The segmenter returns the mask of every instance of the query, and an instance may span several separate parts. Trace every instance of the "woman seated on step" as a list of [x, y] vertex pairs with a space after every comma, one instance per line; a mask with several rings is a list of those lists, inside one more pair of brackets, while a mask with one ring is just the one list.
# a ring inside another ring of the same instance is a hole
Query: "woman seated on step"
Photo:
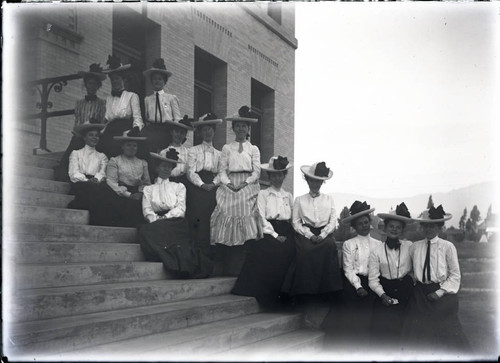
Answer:
[[[70, 193], [75, 195], [75, 199], [68, 204], [68, 208], [89, 210], [95, 201], [95, 195], [102, 187], [106, 174], [106, 169], [108, 161], [107, 157], [102, 153], [98, 152], [95, 148], [99, 140], [100, 132], [105, 126], [101, 124], [91, 124], [89, 123], [76, 126], [73, 132], [84, 140], [85, 146], [81, 149], [72, 151], [70, 155], [68, 176], [72, 184]], [[90, 214], [90, 223], [94, 222]]]
[[[106, 79], [106, 75], [102, 72], [102, 68], [98, 63], [90, 64], [89, 71], [81, 71], [77, 73], [83, 77], [83, 84], [87, 93], [84, 98], [77, 101], [75, 105], [75, 127], [87, 123], [93, 123], [104, 124], [105, 120], [106, 104], [105, 100], [97, 97], [96, 93], [102, 85], [102, 81]], [[72, 151], [80, 149], [86, 145], [81, 136], [74, 134], [58, 166], [54, 168], [54, 176], [56, 181], [69, 181], [68, 173], [69, 165], [69, 157]]]
[[259, 302], [267, 306], [272, 306], [277, 304], [285, 276], [295, 255], [294, 232], [291, 222], [293, 199], [292, 195], [281, 187], [292, 164], [285, 157], [273, 156], [268, 163], [262, 164], [261, 169], [268, 173], [271, 186], [259, 192], [257, 203], [260, 219], [260, 223], [264, 233], [264, 238], [257, 241], [247, 241], [247, 249], [245, 257], [245, 262], [234, 287], [232, 293], [237, 295], [250, 296], [256, 297]]
[[405, 204], [401, 203], [395, 210], [388, 213], [381, 213], [376, 215], [384, 221], [386, 236], [385, 243], [377, 245], [371, 253], [369, 264], [369, 287], [379, 297], [374, 302], [370, 329], [373, 349], [383, 351], [391, 351], [404, 348], [400, 345], [401, 330], [408, 301], [413, 292], [412, 261], [410, 255], [412, 242], [401, 238], [407, 224], [414, 223]]
[[122, 136], [114, 136], [115, 142], [121, 145], [122, 153], [118, 156], [111, 158], [107, 166], [106, 175], [106, 185], [95, 197], [96, 200], [90, 211], [93, 216], [93, 224], [106, 226], [127, 227], [138, 227], [146, 222], [143, 215], [142, 206], [143, 188], [151, 184], [148, 169], [148, 163], [144, 160], [136, 157], [139, 143], [146, 143], [146, 137], [130, 137], [125, 134]]
[[171, 171], [180, 163], [177, 150], [171, 149], [165, 153], [165, 157], [155, 153], [151, 153], [151, 160], [156, 161], [156, 171], [158, 175], [154, 184], [144, 187], [142, 202], [143, 214], [148, 223], [140, 227], [138, 235], [142, 251], [148, 261], [162, 262], [166, 270], [174, 275], [174, 277], [185, 278], [197, 277], [198, 269], [198, 259], [193, 251], [188, 224], [185, 218], [186, 202], [186, 189], [184, 185], [170, 180]]

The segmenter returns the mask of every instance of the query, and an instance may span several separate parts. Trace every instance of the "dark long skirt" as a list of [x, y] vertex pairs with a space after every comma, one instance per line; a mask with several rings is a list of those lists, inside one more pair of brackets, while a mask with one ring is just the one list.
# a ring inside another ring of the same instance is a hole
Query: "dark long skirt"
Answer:
[[69, 158], [72, 151], [81, 149], [85, 146], [85, 142], [81, 137], [73, 136], [71, 140], [58, 165], [54, 167], [54, 179], [57, 181], [67, 182], [70, 180], [68, 175], [69, 167]]
[[192, 247], [192, 243], [189, 234], [187, 221], [183, 218], [176, 219], [160, 220], [141, 226], [138, 235], [141, 248], [147, 260], [155, 262], [162, 262], [166, 270], [174, 274], [178, 277], [194, 277], [197, 273], [198, 259]]
[[166, 148], [170, 144], [171, 138], [170, 134], [169, 129], [165, 124], [150, 122], [141, 130], [140, 136], [147, 137], [148, 147], [149, 145], [149, 151], [157, 153]]
[[[291, 296], [306, 294], [314, 295], [319, 294], [332, 293], [342, 289], [342, 282], [338, 258], [337, 246], [335, 240], [331, 234], [319, 243], [314, 243], [302, 235], [295, 233], [294, 235], [296, 254], [295, 263], [291, 265], [285, 281], [283, 290]], [[311, 230], [316, 236], [321, 233], [322, 228], [311, 228]]]
[[[138, 227], [141, 225], [146, 223], [142, 210], [142, 200], [136, 200], [116, 194], [107, 184], [96, 194], [96, 200], [93, 204], [90, 210], [90, 224], [93, 225], [123, 227]], [[132, 193], [138, 193], [138, 187], [130, 186], [126, 186], [128, 191]]]
[[[96, 146], [96, 150], [105, 154], [109, 158], [114, 157], [119, 155], [122, 153], [121, 144], [113, 139], [114, 136], [122, 136], [125, 131], [132, 129], [133, 123], [133, 119], [116, 119], [108, 123], [104, 131], [101, 135], [98, 145]], [[147, 143], [139, 143], [138, 146], [137, 157], [145, 160], [149, 160], [149, 151]]]
[[[210, 245], [210, 221], [211, 215], [216, 205], [216, 188], [210, 191], [205, 190], [188, 182], [186, 185], [187, 192], [186, 199], [186, 217], [188, 221], [193, 240], [202, 261], [201, 270], [210, 276], [213, 272], [213, 261], [214, 255], [213, 246]], [[202, 169], [198, 174], [204, 183], [208, 184], [212, 183], [216, 174]]]
[[400, 347], [401, 332], [408, 302], [413, 292], [413, 279], [408, 275], [400, 279], [395, 279], [391, 280], [380, 277], [380, 282], [386, 294], [390, 297], [398, 300], [398, 304], [387, 306], [384, 305], [379, 297], [376, 298], [373, 305], [373, 312], [370, 330], [372, 338], [372, 347], [381, 349], [385, 348], [389, 349], [397, 347]]
[[402, 346], [409, 350], [426, 351], [447, 353], [451, 353], [455, 352], [464, 353], [470, 352], [470, 347], [468, 341], [463, 332], [461, 324], [458, 316], [459, 306], [459, 302], [457, 294], [447, 294], [436, 301], [429, 301], [426, 296], [430, 293], [437, 291], [440, 288], [438, 283], [426, 284], [417, 283], [413, 290], [413, 294], [409, 300], [405, 314], [406, 316], [402, 331]]
[[96, 196], [100, 194], [101, 190], [104, 188], [105, 184], [104, 182], [99, 183], [87, 182], [78, 182], [71, 184], [70, 194], [74, 195], [76, 197], [68, 204], [68, 208], [73, 209], [87, 210], [91, 210], [94, 206], [97, 200]]
[[236, 295], [251, 296], [255, 297], [262, 304], [268, 306], [272, 306], [276, 304], [287, 272], [291, 263], [295, 256], [295, 249], [293, 236], [294, 232], [292, 226], [289, 222], [272, 220], [271, 223], [274, 229], [279, 235], [288, 237], [285, 242], [281, 242], [268, 234], [264, 234], [264, 239], [248, 241], [245, 245], [246, 251], [245, 262], [234, 287], [232, 293]]

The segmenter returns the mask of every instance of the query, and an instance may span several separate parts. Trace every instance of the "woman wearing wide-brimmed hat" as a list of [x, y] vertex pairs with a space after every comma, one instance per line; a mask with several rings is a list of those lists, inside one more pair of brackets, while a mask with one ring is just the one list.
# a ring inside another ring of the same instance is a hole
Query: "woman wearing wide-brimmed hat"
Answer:
[[114, 137], [115, 142], [121, 146], [122, 152], [119, 156], [113, 157], [108, 162], [106, 173], [106, 185], [101, 191], [94, 206], [90, 212], [94, 215], [93, 224], [110, 226], [125, 227], [136, 227], [142, 224], [146, 223], [142, 211], [142, 192], [144, 187], [151, 184], [148, 169], [148, 165], [146, 161], [136, 157], [139, 144], [146, 141], [146, 137], [131, 137], [125, 135]]
[[406, 351], [413, 353], [424, 351], [431, 351], [438, 354], [443, 353], [452, 354], [457, 352], [462, 353], [469, 352], [470, 347], [464, 334], [458, 317], [459, 303], [457, 294], [460, 287], [461, 275], [456, 247], [450, 242], [437, 236], [447, 220], [451, 219], [452, 215], [444, 211], [441, 204], [437, 208], [433, 207], [423, 212], [420, 217], [414, 219], [422, 228], [425, 239], [414, 242], [411, 247], [410, 252], [413, 264], [413, 272], [416, 282], [412, 296], [409, 301], [403, 328], [402, 339]]
[[[324, 182], [332, 177], [333, 173], [323, 161], [315, 164], [301, 166], [301, 170], [309, 187], [309, 192], [295, 199], [293, 207], [293, 226], [295, 230], [296, 264], [291, 269], [285, 285], [285, 291], [291, 296], [299, 296], [301, 300], [305, 298], [306, 306], [311, 306], [310, 303], [320, 301], [321, 306], [327, 303], [335, 293], [342, 289], [342, 284], [337, 247], [335, 240], [332, 233], [336, 226], [336, 216], [333, 197], [319, 192]], [[309, 311], [306, 316], [306, 324], [313, 327], [319, 327], [327, 311], [318, 318], [313, 318]], [[318, 311], [323, 310], [318, 307]]]
[[[259, 222], [259, 217], [256, 203], [258, 194], [260, 189], [259, 182], [261, 168], [260, 159], [260, 152], [257, 146], [253, 145], [247, 140], [251, 124], [258, 122], [257, 115], [252, 112], [248, 106], [242, 106], [235, 115], [225, 118], [232, 123], [232, 128], [236, 137], [235, 141], [225, 145], [222, 150], [219, 175], [221, 184], [216, 193], [217, 205], [211, 217], [211, 244], [217, 246], [219, 256], [229, 252], [242, 252], [244, 243], [249, 240], [262, 238], [262, 229]], [[225, 274], [238, 275], [243, 260], [230, 271], [222, 272]], [[227, 246], [232, 247], [231, 251], [227, 250]]]
[[413, 222], [409, 210], [404, 203], [400, 203], [395, 210], [388, 213], [380, 213], [376, 215], [384, 221], [384, 228], [387, 236], [384, 244], [377, 245], [371, 253], [369, 264], [369, 288], [379, 297], [374, 301], [371, 327], [372, 345], [374, 349], [384, 350], [399, 347], [402, 326], [408, 301], [413, 291], [412, 264], [410, 253], [412, 242], [401, 238], [406, 225]]
[[185, 185], [170, 181], [170, 175], [175, 166], [180, 163], [177, 151], [170, 149], [163, 156], [151, 152], [151, 160], [155, 162], [158, 176], [154, 184], [144, 187], [142, 205], [144, 216], [149, 223], [140, 227], [138, 237], [143, 253], [148, 261], [162, 262], [166, 270], [178, 277], [185, 278], [196, 277], [198, 266], [197, 258], [193, 250], [188, 224], [185, 218], [186, 204], [186, 190]]
[[178, 98], [174, 95], [165, 92], [165, 87], [169, 79], [172, 75], [171, 71], [167, 71], [163, 58], [159, 58], [153, 62], [152, 67], [143, 72], [144, 76], [149, 79], [153, 87], [153, 94], [146, 96], [144, 100], [145, 104], [145, 126], [141, 132], [141, 136], [147, 137], [150, 151], [157, 153], [167, 147], [170, 141], [170, 134], [165, 121], [178, 122], [182, 117], [180, 111], [179, 102]]
[[173, 181], [181, 183], [186, 186], [188, 182], [186, 174], [187, 170], [188, 152], [188, 148], [183, 145], [187, 139], [186, 138], [188, 131], [194, 131], [194, 128], [190, 125], [193, 119], [185, 115], [180, 121], [176, 122], [167, 120], [165, 123], [168, 128], [170, 136], [170, 142], [167, 147], [159, 152], [160, 155], [165, 156], [166, 151], [173, 148], [179, 153], [179, 160], [181, 161], [172, 171], [170, 179]]
[[268, 172], [270, 183], [270, 187], [259, 192], [257, 202], [260, 219], [260, 223], [264, 233], [264, 238], [256, 241], [248, 242], [244, 264], [232, 292], [232, 294], [255, 297], [261, 304], [273, 306], [277, 303], [286, 274], [295, 255], [294, 232], [291, 222], [292, 214], [293, 198], [291, 194], [282, 188], [283, 181], [292, 165], [285, 156], [272, 156], [268, 163], [261, 164], [261, 170]]
[[[103, 72], [109, 76], [111, 83], [111, 93], [106, 100], [106, 112], [105, 116], [106, 122], [106, 127], [102, 134], [98, 149], [104, 153], [110, 158], [118, 155], [122, 152], [120, 146], [114, 141], [113, 136], [121, 136], [125, 131], [129, 131], [128, 136], [134, 137], [139, 136], [140, 131], [144, 126], [141, 113], [139, 98], [137, 94], [126, 90], [124, 86], [124, 78], [127, 71], [131, 66], [130, 64], [122, 65], [120, 59], [115, 56], [109, 56], [107, 63], [109, 67]], [[138, 154], [139, 158], [148, 158], [144, 150], [140, 150]]]
[[[84, 98], [77, 101], [75, 105], [75, 127], [87, 123], [91, 123], [104, 124], [105, 120], [106, 104], [105, 100], [98, 98], [96, 94], [106, 76], [103, 72], [100, 64], [92, 63], [87, 71], [79, 71], [78, 73], [83, 79], [83, 84], [87, 93]], [[54, 168], [55, 172], [54, 176], [57, 181], [69, 181], [68, 177], [69, 157], [72, 151], [80, 149], [86, 145], [81, 137], [73, 133], [72, 138], [58, 166]]]
[[[105, 125], [85, 123], [74, 128], [74, 133], [84, 140], [85, 146], [79, 150], [75, 150], [70, 154], [68, 175], [72, 184], [70, 193], [75, 195], [75, 199], [69, 203], [68, 208], [90, 210], [93, 199], [92, 197], [101, 187], [102, 182], [105, 180], [106, 172], [106, 168], [108, 161], [107, 157], [102, 153], [98, 152], [95, 148], [99, 141], [100, 131]], [[92, 214], [89, 219], [92, 221]]]
[[222, 120], [212, 113], [208, 113], [199, 117], [198, 121], [193, 121], [191, 124], [202, 137], [202, 143], [188, 149], [187, 171], [186, 175], [189, 182], [186, 184], [187, 194], [187, 205], [186, 216], [189, 222], [193, 235], [196, 246], [199, 250], [206, 274], [209, 275], [213, 272], [212, 255], [210, 240], [210, 219], [216, 204], [216, 191], [220, 181], [218, 174], [221, 151], [214, 148], [213, 143], [213, 139], [217, 125], [221, 124]]

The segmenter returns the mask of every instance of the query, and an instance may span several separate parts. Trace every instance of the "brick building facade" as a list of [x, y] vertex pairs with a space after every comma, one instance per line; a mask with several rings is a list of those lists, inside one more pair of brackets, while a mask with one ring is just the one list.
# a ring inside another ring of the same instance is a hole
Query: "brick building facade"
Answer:
[[[251, 142], [260, 146], [262, 162], [267, 162], [272, 155], [279, 154], [293, 158], [294, 144], [294, 94], [295, 52], [297, 41], [294, 36], [294, 4], [268, 3], [167, 4], [163, 3], [75, 4], [23, 4], [18, 11], [18, 28], [15, 33], [20, 46], [16, 55], [16, 63], [23, 66], [18, 78], [23, 83], [44, 78], [74, 74], [88, 68], [89, 64], [97, 62], [104, 66], [109, 54], [119, 55], [123, 63], [131, 63], [132, 67], [127, 88], [139, 94], [141, 98], [152, 92], [149, 82], [141, 74], [158, 57], [164, 58], [168, 70], [174, 73], [167, 85], [168, 92], [178, 96], [182, 114], [196, 117], [210, 110], [222, 117], [232, 114], [242, 105], [249, 105], [260, 114], [260, 123], [251, 129]], [[24, 153], [31, 153], [38, 145], [40, 138], [40, 119], [26, 120], [22, 114], [40, 112], [34, 107], [39, 100], [39, 94], [22, 93], [18, 105], [20, 116], [16, 128], [19, 132], [19, 145]], [[52, 151], [63, 151], [70, 140], [74, 119], [72, 115], [49, 118], [47, 124], [47, 148]], [[48, 99], [53, 105], [49, 111], [72, 109], [76, 100], [83, 97], [84, 91], [81, 78], [67, 82], [60, 92], [52, 91]], [[218, 149], [234, 138], [230, 125], [224, 124], [217, 131], [214, 143]], [[110, 92], [110, 82], [106, 80], [97, 95], [103, 98]], [[293, 177], [287, 177], [285, 187], [292, 192]], [[193, 135], [189, 135], [188, 146], [197, 142]]]

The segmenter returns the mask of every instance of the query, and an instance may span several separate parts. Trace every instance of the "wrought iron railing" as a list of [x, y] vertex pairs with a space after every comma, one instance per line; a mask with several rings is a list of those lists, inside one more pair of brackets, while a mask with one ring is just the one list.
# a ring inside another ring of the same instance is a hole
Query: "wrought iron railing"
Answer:
[[24, 86], [34, 95], [38, 92], [40, 99], [36, 104], [36, 108], [40, 110], [40, 112], [26, 115], [23, 117], [28, 120], [35, 119], [41, 119], [40, 140], [39, 147], [33, 149], [33, 154], [36, 155], [38, 151], [50, 151], [47, 147], [47, 121], [49, 118], [74, 114], [74, 109], [70, 109], [54, 111], [48, 111], [53, 108], [53, 103], [49, 101], [49, 97], [52, 91], [60, 93], [64, 87], [68, 84], [68, 81], [74, 80], [82, 78], [80, 75], [76, 74], [42, 79], [30, 82]]

